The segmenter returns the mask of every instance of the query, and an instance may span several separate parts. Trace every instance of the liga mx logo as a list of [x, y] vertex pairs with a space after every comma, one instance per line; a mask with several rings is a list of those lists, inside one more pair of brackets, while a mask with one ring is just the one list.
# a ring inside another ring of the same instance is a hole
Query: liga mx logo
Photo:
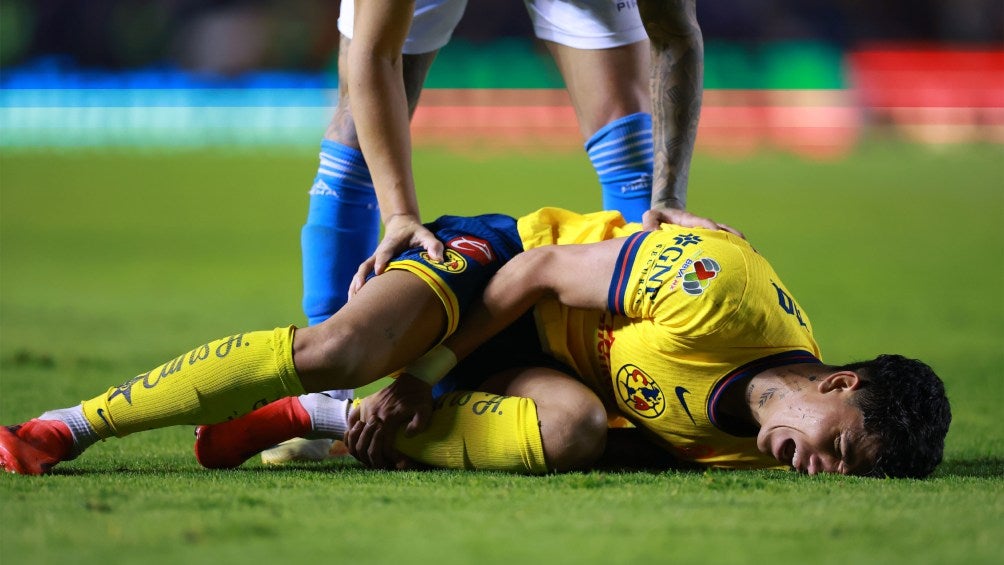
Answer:
[[718, 274], [721, 270], [719, 264], [711, 258], [704, 258], [695, 261], [691, 270], [684, 275], [682, 287], [684, 291], [691, 295], [696, 296], [702, 294]]
[[459, 273], [464, 271], [467, 266], [467, 261], [460, 253], [448, 248], [444, 252], [444, 259], [441, 263], [431, 259], [427, 252], [421, 252], [419, 257], [436, 269], [450, 273]]
[[640, 416], [646, 418], [656, 418], [665, 411], [665, 398], [658, 384], [649, 376], [637, 366], [629, 364], [620, 368], [616, 376], [616, 384], [620, 398], [629, 408]]

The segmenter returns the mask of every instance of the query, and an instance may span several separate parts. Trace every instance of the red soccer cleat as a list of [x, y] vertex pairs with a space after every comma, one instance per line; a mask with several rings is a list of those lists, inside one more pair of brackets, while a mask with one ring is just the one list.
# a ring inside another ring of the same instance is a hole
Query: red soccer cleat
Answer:
[[269, 404], [252, 412], [235, 419], [217, 424], [200, 426], [196, 430], [196, 441], [194, 447], [196, 458], [202, 466], [211, 469], [226, 469], [238, 467], [249, 458], [288, 439], [304, 436], [311, 432], [311, 419], [296, 397], [287, 397]]
[[0, 427], [0, 469], [10, 473], [28, 475], [39, 475], [48, 473], [50, 469], [58, 463], [69, 458], [73, 444], [72, 433], [66, 424], [57, 420], [44, 420], [34, 419], [23, 424], [4, 427]]

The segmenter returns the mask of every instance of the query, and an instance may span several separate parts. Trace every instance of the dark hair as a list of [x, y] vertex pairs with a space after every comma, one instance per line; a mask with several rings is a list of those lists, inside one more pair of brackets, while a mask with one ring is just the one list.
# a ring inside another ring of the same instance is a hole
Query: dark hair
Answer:
[[951, 412], [943, 383], [930, 367], [923, 362], [898, 355], [881, 355], [873, 360], [848, 364], [837, 370], [855, 371], [863, 381], [851, 403], [863, 412], [865, 433], [878, 441], [879, 449], [875, 466], [867, 475], [876, 476], [922, 478], [928, 476], [942, 460], [945, 437], [951, 421]]

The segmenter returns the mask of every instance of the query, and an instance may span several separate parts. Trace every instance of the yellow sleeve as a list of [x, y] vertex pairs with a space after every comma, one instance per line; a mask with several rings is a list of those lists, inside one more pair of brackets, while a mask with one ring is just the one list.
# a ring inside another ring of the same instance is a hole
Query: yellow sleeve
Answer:
[[558, 208], [547, 207], [517, 219], [518, 231], [525, 250], [548, 245], [559, 245], [589, 243], [609, 240], [639, 231], [642, 225], [626, 223], [619, 212], [609, 211], [581, 214]]
[[650, 319], [680, 335], [695, 336], [713, 332], [736, 312], [743, 301], [749, 277], [745, 255], [725, 236], [707, 230], [639, 232], [628, 237], [618, 257], [608, 294], [608, 310], [625, 317]]

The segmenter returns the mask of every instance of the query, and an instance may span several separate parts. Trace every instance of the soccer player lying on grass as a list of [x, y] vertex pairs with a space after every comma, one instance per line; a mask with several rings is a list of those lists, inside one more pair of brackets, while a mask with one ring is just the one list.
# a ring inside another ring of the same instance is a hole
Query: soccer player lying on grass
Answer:
[[[320, 164], [310, 192], [309, 213], [301, 234], [304, 290], [303, 307], [310, 326], [322, 322], [344, 305], [352, 276], [361, 262], [379, 274], [396, 254], [412, 246], [421, 246], [439, 261], [444, 247], [421, 223], [413, 171], [409, 122], [418, 104], [423, 83], [439, 49], [448, 42], [467, 5], [467, 0], [409, 0], [401, 2], [342, 2], [337, 26], [342, 34], [338, 57], [338, 104], [321, 146]], [[652, 229], [664, 222], [717, 229], [713, 222], [686, 212], [687, 183], [702, 99], [703, 40], [696, 16], [696, 0], [651, 0], [615, 3], [604, 0], [526, 0], [535, 33], [549, 49], [564, 80], [589, 157], [598, 175], [604, 209], [620, 211], [629, 221], [642, 221]], [[326, 456], [332, 440], [289, 442], [261, 453], [263, 462], [277, 463], [294, 459], [317, 459]], [[353, 391], [327, 391], [334, 398], [351, 398]], [[382, 217], [384, 230], [377, 247]]]
[[[941, 381], [925, 364], [894, 355], [845, 366], [823, 365], [807, 316], [765, 260], [746, 241], [727, 232], [668, 226], [650, 233], [610, 212], [582, 216], [556, 209], [544, 209], [516, 220], [505, 216], [444, 217], [429, 226], [447, 247], [445, 262], [431, 262], [421, 248], [401, 254], [386, 272], [367, 281], [341, 311], [319, 326], [242, 333], [208, 343], [71, 408], [50, 411], [26, 423], [0, 429], [0, 465], [12, 473], [39, 474], [75, 456], [100, 439], [178, 424], [218, 424], [200, 428], [195, 455], [207, 467], [232, 467], [287, 436], [345, 436], [364, 462], [383, 466], [397, 452], [422, 463], [451, 468], [495, 469], [534, 473], [587, 468], [599, 457], [607, 437], [607, 411], [619, 412], [680, 460], [725, 468], [793, 467], [799, 471], [918, 477], [928, 476], [940, 461], [951, 414]], [[360, 387], [405, 367], [395, 383], [348, 414], [350, 401], [302, 402], [295, 397], [307, 391]], [[433, 410], [429, 384], [449, 372], [438, 386]], [[404, 421], [407, 429], [388, 437]], [[461, 313], [469, 309], [459, 332]]]

